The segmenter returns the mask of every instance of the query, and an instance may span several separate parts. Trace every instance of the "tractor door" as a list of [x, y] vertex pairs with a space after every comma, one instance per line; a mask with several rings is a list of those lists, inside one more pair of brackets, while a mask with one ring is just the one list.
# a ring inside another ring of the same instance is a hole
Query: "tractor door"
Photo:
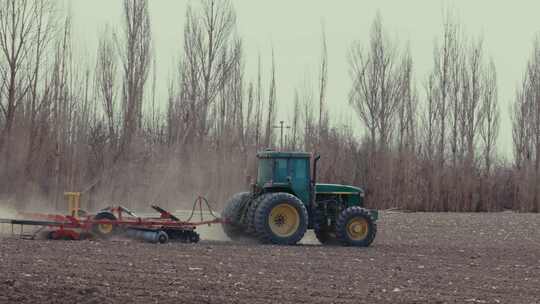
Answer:
[[292, 189], [298, 198], [308, 207], [310, 194], [310, 179], [309, 158], [289, 158], [289, 176], [291, 177]]

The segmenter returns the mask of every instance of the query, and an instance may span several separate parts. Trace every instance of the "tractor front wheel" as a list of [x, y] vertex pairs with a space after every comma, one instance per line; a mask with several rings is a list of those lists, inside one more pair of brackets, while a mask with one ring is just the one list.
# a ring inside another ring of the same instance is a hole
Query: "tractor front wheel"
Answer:
[[222, 226], [223, 230], [228, 237], [232, 240], [237, 240], [244, 236], [244, 228], [241, 222], [241, 212], [243, 208], [244, 203], [248, 200], [250, 196], [250, 192], [242, 192], [234, 195], [226, 204], [225, 208], [221, 214], [222, 220]]
[[336, 237], [342, 244], [348, 246], [367, 247], [372, 243], [376, 235], [377, 228], [376, 224], [368, 210], [357, 206], [353, 206], [343, 210], [339, 215], [336, 224]]
[[286, 193], [272, 193], [266, 195], [257, 207], [255, 214], [254, 223], [257, 237], [264, 243], [270, 243], [284, 245], [293, 245], [302, 239], [307, 229], [308, 221], [308, 214], [303, 202], [293, 195]]

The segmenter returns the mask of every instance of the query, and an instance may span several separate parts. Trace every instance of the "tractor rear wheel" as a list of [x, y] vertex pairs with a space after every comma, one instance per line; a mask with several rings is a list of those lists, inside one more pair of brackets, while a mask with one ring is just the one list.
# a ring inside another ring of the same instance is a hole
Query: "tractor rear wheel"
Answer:
[[265, 193], [252, 200], [249, 204], [247, 208], [246, 215], [246, 233], [252, 236], [256, 236], [255, 219], [256, 212], [257, 208], [262, 201], [269, 195], [271, 195], [271, 193]]
[[284, 245], [293, 245], [302, 239], [307, 229], [308, 221], [308, 213], [302, 201], [293, 195], [286, 193], [272, 193], [265, 196], [258, 206], [255, 213], [254, 224], [257, 236], [262, 243], [270, 243]]
[[[92, 231], [97, 235], [102, 238], [108, 238], [112, 236], [116, 233], [117, 227], [115, 224], [111, 223], [103, 223], [99, 224], [94, 224], [92, 228]], [[94, 216], [93, 220], [107, 220], [113, 221], [117, 220], [113, 213], [106, 211], [102, 212], [100, 212]]]
[[232, 240], [237, 240], [244, 236], [244, 228], [241, 222], [241, 214], [242, 208], [244, 204], [249, 198], [251, 194], [248, 192], [242, 192], [236, 194], [227, 202], [223, 211], [221, 214], [222, 220], [222, 226], [223, 230], [228, 237]]
[[367, 247], [372, 243], [376, 235], [377, 229], [375, 221], [368, 210], [357, 206], [353, 206], [346, 209], [340, 213], [336, 222], [336, 237], [344, 246], [350, 246]]

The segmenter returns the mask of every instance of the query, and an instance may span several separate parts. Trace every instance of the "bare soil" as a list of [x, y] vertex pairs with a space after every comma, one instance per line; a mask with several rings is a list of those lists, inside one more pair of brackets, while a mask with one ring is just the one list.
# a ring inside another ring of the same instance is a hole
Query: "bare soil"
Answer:
[[470, 214], [440, 213], [382, 213], [377, 239], [370, 248], [320, 247], [311, 234], [307, 235], [302, 245], [285, 247], [268, 245], [242, 244], [214, 240], [222, 237], [218, 227], [200, 232], [203, 240], [198, 244], [185, 244], [173, 243], [158, 245], [124, 240], [102, 241], [70, 241], [22, 240], [9, 237], [0, 238], [0, 303], [540, 303], [540, 215], [510, 213]]

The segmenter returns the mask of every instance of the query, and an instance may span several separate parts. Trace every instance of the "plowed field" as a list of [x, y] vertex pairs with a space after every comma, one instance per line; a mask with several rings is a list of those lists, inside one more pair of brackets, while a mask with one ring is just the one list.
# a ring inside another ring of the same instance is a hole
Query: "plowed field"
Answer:
[[427, 213], [381, 213], [377, 238], [370, 248], [321, 247], [309, 232], [302, 245], [285, 247], [253, 244], [239, 244], [223, 240], [219, 227], [201, 229], [202, 242], [196, 244], [173, 243], [157, 245], [127, 240], [95, 241], [69, 241], [23, 240], [7, 236], [0, 238], [0, 303], [465, 303], [540, 303], [540, 215], [508, 213], [482, 214]]

